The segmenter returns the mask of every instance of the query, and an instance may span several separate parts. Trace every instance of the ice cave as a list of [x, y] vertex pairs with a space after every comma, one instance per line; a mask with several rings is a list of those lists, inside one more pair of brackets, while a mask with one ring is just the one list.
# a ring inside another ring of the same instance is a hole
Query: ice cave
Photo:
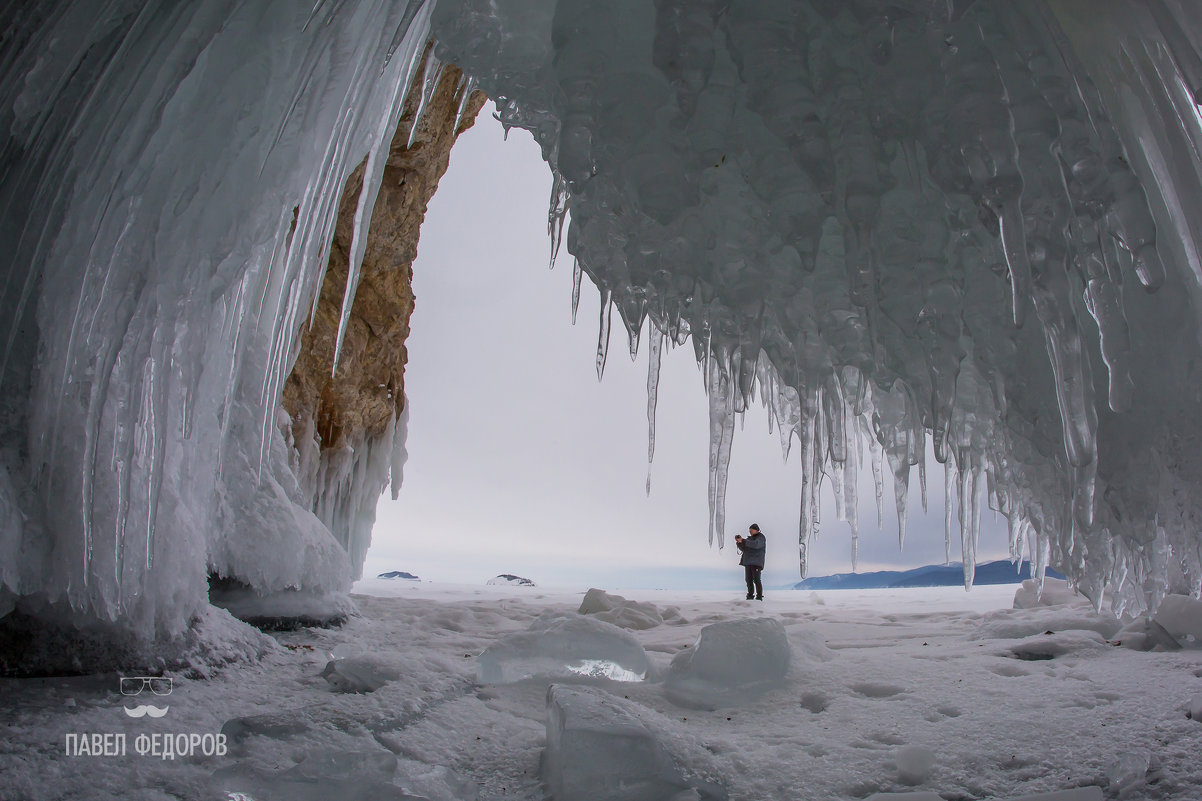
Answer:
[[437, 162], [488, 94], [506, 125], [531, 130], [555, 179], [548, 214], [551, 258], [568, 259], [603, 295], [596, 367], [603, 369], [614, 317], [634, 350], [650, 319], [649, 417], [655, 421], [655, 361], [665, 339], [693, 344], [710, 401], [710, 538], [723, 542], [725, 473], [736, 419], [752, 402], [768, 405], [784, 445], [801, 451], [800, 574], [822, 484], [854, 510], [859, 460], [871, 460], [878, 504], [892, 472], [903, 533], [907, 483], [945, 470], [946, 536], [965, 548], [965, 583], [972, 582], [972, 546], [984, 507], [1006, 515], [1013, 553], [1064, 571], [1095, 604], [1122, 614], [1154, 609], [1167, 590], [1202, 590], [1198, 368], [1202, 130], [1195, 93], [1202, 87], [1202, 15], [1185, 0], [991, 3], [954, 0], [561, 2], [211, 2], [176, 4], [29, 2], [3, 11], [3, 320], [0, 606], [14, 632], [60, 623], [128, 643], [182, 634], [215, 592], [290, 593], [287, 603], [328, 615], [363, 564], [375, 502], [404, 455], [403, 324], [405, 273], [378, 266], [415, 247], [419, 206], [437, 184]]
[[[587, 277], [602, 297], [595, 366], [602, 373], [610, 347], [650, 353], [646, 402], [653, 456], [660, 352], [691, 344], [709, 402], [709, 545], [724, 544], [727, 471], [739, 419], [755, 403], [766, 407], [785, 453], [801, 454], [796, 557], [802, 578], [824, 491], [856, 537], [856, 497], [870, 492], [906, 532], [908, 487], [921, 484], [923, 502], [943, 507], [946, 549], [961, 551], [967, 588], [983, 513], [993, 510], [1008, 521], [1010, 556], [1062, 572], [1092, 606], [1090, 623], [1031, 645], [1064, 621], [1047, 612], [1003, 656], [1028, 662], [1096, 652], [1127, 622], [1199, 598], [1202, 574], [1202, 5], [1188, 0], [241, 0], [12, 0], [0, 8], [0, 252], [0, 676], [63, 675], [139, 665], [202, 667], [247, 658], [259, 646], [213, 603], [251, 622], [337, 623], [355, 612], [347, 591], [361, 575], [379, 495], [400, 485], [408, 421], [404, 387], [411, 268], [423, 215], [458, 137], [490, 98], [504, 126], [531, 132], [554, 179], [547, 212], [549, 260], [574, 270], [573, 309]], [[562, 772], [592, 741], [571, 739], [602, 715], [647, 738], [648, 798], [727, 798], [709, 759], [634, 702], [556, 685], [548, 691], [547, 776], [558, 799], [588, 792], [596, 779]], [[240, 767], [230, 775], [270, 798], [274, 780], [298, 797], [463, 797], [441, 773], [418, 788], [381, 795], [394, 763], [345, 754], [299, 761], [283, 779]], [[368, 692], [411, 675], [439, 698], [459, 697], [442, 667], [340, 653], [326, 670], [339, 691]], [[834, 651], [771, 622], [773, 670], [826, 669]], [[912, 747], [897, 758], [902, 785], [925, 782], [935, 755]], [[904, 690], [867, 679], [852, 686], [859, 699], [890, 699]], [[277, 729], [261, 720], [224, 728], [235, 739]], [[867, 779], [831, 790], [860, 797], [886, 786]], [[945, 497], [925, 498], [930, 470], [943, 471]], [[809, 692], [800, 705], [817, 716], [831, 699]], [[1159, 764], [1136, 753], [1141, 782]], [[1127, 793], [1122, 762], [1109, 792]], [[661, 627], [684, 618], [638, 612]], [[376, 785], [328, 785], [367, 774]], [[669, 675], [654, 659], [638, 677]], [[928, 721], [961, 715], [944, 705]]]

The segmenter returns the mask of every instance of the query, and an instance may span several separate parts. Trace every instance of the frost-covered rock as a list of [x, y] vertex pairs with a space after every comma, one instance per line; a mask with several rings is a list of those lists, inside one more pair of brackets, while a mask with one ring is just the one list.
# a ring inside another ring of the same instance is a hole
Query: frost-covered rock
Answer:
[[511, 574], [502, 574], [490, 579], [485, 583], [488, 585], [502, 585], [535, 587], [535, 583], [530, 579]]
[[644, 649], [633, 636], [614, 625], [580, 615], [551, 615], [538, 618], [528, 631], [510, 635], [488, 647], [477, 659], [478, 681], [488, 684], [506, 684], [533, 677], [568, 678], [583, 676], [604, 677], [624, 681], [638, 681], [646, 677], [650, 664]]
[[755, 618], [716, 623], [703, 627], [695, 645], [679, 653], [672, 660], [665, 683], [667, 698], [680, 705], [706, 709], [734, 706], [753, 701], [767, 691], [783, 686], [790, 662], [791, 648], [783, 625], [773, 618]]
[[667, 607], [661, 611], [656, 605], [627, 599], [620, 595], [612, 594], [598, 588], [592, 588], [587, 591], [578, 610], [579, 614], [588, 615], [627, 629], [642, 630], [653, 628], [666, 622], [675, 623], [686, 623], [676, 607]]
[[1054, 606], [1068, 604], [1085, 600], [1071, 588], [1066, 580], [1045, 577], [1041, 593], [1038, 581], [1034, 579], [1025, 579], [1015, 594], [1013, 608], [1018, 609], [1026, 609], [1041, 606]]
[[698, 770], [708, 759], [697, 747], [690, 748], [667, 732], [663, 722], [653, 711], [617, 697], [596, 687], [552, 685], [547, 692], [547, 741], [542, 767], [543, 778], [554, 801], [722, 801], [728, 797], [722, 785]]
[[1196, 643], [1202, 643], [1202, 601], [1188, 596], [1175, 594], [1166, 596], [1152, 619], [1174, 637]]
[[876, 793], [866, 798], [864, 801], [945, 801], [938, 793], [926, 791], [914, 791], [912, 792], [902, 792], [896, 793], [890, 792], [880, 793]]
[[377, 578], [384, 579], [415, 580], [415, 581], [420, 580], [419, 577], [406, 571], [388, 571], [377, 575]]

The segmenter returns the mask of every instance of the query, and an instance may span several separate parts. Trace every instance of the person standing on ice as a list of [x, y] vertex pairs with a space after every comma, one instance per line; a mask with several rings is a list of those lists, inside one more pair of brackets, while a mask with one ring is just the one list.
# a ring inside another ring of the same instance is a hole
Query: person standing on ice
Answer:
[[747, 591], [746, 599], [763, 600], [763, 591], [761, 581], [761, 575], [765, 562], [766, 539], [756, 523], [752, 523], [749, 527], [749, 536], [745, 538], [739, 535], [735, 537], [737, 549], [741, 552], [740, 565], [744, 566]]

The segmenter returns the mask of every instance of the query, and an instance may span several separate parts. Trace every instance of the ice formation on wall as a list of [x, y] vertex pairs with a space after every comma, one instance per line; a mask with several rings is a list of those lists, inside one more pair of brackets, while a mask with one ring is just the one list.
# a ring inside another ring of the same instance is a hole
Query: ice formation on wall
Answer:
[[[1182, 0], [1052, 0], [1002, 4], [953, 0], [560, 0], [443, 0], [433, 14], [439, 53], [463, 65], [498, 104], [504, 124], [530, 129], [555, 175], [550, 212], [554, 251], [568, 213], [567, 250], [601, 290], [603, 306], [598, 364], [603, 367], [611, 308], [617, 311], [635, 349], [645, 321], [658, 333], [681, 345], [691, 334], [711, 402], [711, 534], [721, 542], [726, 471], [736, 419], [759, 393], [780, 431], [785, 452], [796, 438], [803, 466], [799, 541], [803, 576], [822, 484], [829, 484], [855, 539], [858, 464], [871, 460], [879, 508], [884, 468], [893, 474], [900, 537], [904, 537], [907, 488], [915, 465], [924, 491], [927, 442], [946, 472], [948, 549], [958, 535], [970, 584], [981, 515], [987, 505], [1008, 517], [1012, 552], [1065, 569], [1095, 601], [1133, 612], [1157, 601], [1168, 582], [1202, 588], [1198, 528], [1202, 465], [1198, 442], [1198, 301], [1202, 142], [1195, 92], [1202, 88], [1202, 12]], [[655, 376], [648, 383], [653, 418]]]
[[[349, 305], [385, 154], [432, 24], [440, 59], [454, 59], [499, 103], [504, 123], [532, 130], [556, 176], [551, 205], [552, 253], [565, 235], [579, 279], [586, 272], [603, 293], [598, 369], [603, 369], [614, 307], [635, 348], [649, 318], [653, 345], [692, 339], [711, 399], [711, 530], [722, 542], [724, 481], [736, 419], [760, 391], [788, 449], [795, 437], [802, 454], [801, 565], [817, 519], [819, 486], [829, 482], [854, 533], [857, 464], [871, 462], [879, 505], [888, 466], [903, 535], [906, 487], [929, 442], [948, 476], [948, 539], [958, 527], [969, 582], [980, 515], [987, 504], [1009, 517], [1013, 551], [1062, 568], [1100, 603], [1106, 587], [1119, 609], [1155, 604], [1170, 581], [1200, 591], [1199, 304], [1202, 135], [1194, 93], [1202, 87], [1202, 12], [1183, 0], [1033, 0], [1005, 4], [948, 0], [434, 0], [144, 2], [23, 0], [0, 9], [0, 244], [7, 259], [0, 288], [0, 616], [15, 608], [117, 621], [142, 633], [179, 631], [204, 601], [206, 569], [231, 567], [259, 590], [344, 588], [361, 548], [334, 536], [316, 515], [290, 460], [279, 392], [323, 276], [339, 194], [352, 167], [368, 157], [347, 284]], [[351, 481], [382, 488], [390, 459], [383, 452]]]
[[[299, 482], [285, 440], [290, 423], [279, 409], [280, 392], [325, 270], [339, 198], [350, 171], [367, 156], [353, 251], [362, 255], [366, 226], [403, 101], [428, 38], [430, 3], [378, 0], [355, 3], [216, 0], [179, 4], [107, 0], [88, 4], [29, 0], [0, 9], [0, 127], [5, 132], [0, 158], [0, 245], [7, 257], [0, 289], [1, 320], [0, 427], [0, 617], [12, 610], [118, 624], [143, 635], [178, 633], [206, 601], [207, 571], [238, 578], [258, 590], [346, 591], [369, 530], [353, 519], [334, 533], [312, 511], [314, 489]], [[380, 494], [395, 450], [387, 441], [373, 454], [356, 454], [353, 482]]]

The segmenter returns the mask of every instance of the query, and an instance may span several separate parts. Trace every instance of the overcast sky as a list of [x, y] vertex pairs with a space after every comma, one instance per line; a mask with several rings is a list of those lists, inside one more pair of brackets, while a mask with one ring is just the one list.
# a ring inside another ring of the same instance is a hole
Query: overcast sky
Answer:
[[[801, 477], [797, 450], [783, 463], [778, 435], [768, 433], [766, 413], [757, 403], [735, 434], [727, 495], [726, 548], [707, 545], [708, 404], [690, 343], [663, 354], [651, 496], [646, 495], [646, 350], [631, 362], [624, 329], [615, 315], [604, 382], [598, 384], [594, 365], [599, 313], [599, 295], [585, 277], [576, 327], [570, 321], [571, 257], [564, 250], [554, 271], [548, 273], [549, 241], [545, 224], [551, 176], [529, 134], [515, 129], [506, 142], [490, 103], [452, 150], [450, 167], [428, 209], [413, 270], [416, 300], [405, 380], [410, 407], [409, 456], [399, 500], [382, 498], [364, 575], [403, 569], [430, 580], [481, 583], [500, 573], [517, 573], [545, 586], [627, 588], [740, 588], [743, 579], [732, 537], [756, 521], [768, 537], [766, 587], [798, 581], [797, 526]], [[878, 531], [871, 475], [861, 477], [859, 571], [943, 562], [942, 467], [931, 460], [929, 479], [930, 515], [921, 512], [914, 472], [906, 548], [899, 554], [891, 480], [887, 475], [885, 527]], [[825, 489], [821, 535], [812, 549], [811, 576], [851, 571], [848, 525], [836, 521], [829, 488]], [[980, 547], [981, 561], [1006, 555], [1005, 526], [986, 511]]]

